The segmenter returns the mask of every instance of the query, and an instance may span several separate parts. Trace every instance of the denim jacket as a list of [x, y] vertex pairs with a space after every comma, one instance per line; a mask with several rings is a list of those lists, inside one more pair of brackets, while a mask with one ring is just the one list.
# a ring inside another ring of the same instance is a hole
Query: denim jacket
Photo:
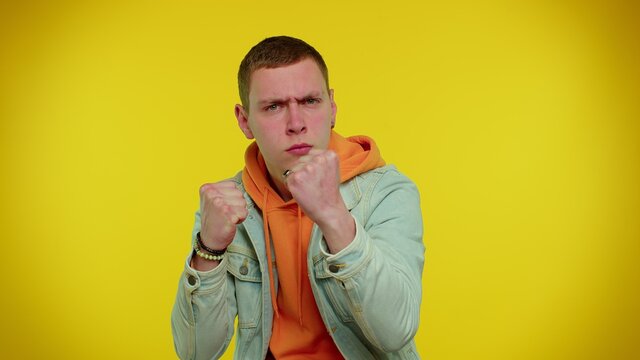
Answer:
[[[392, 165], [387, 165], [359, 175], [340, 185], [341, 195], [356, 224], [356, 235], [351, 244], [337, 254], [330, 254], [320, 229], [314, 223], [307, 253], [307, 267], [312, 290], [323, 321], [339, 350], [346, 359], [419, 359], [413, 339], [420, 320], [421, 287], [424, 253], [419, 195], [416, 186]], [[268, 350], [272, 327], [273, 313], [269, 284], [262, 215], [244, 189], [239, 174], [233, 179], [244, 194], [248, 207], [248, 216], [243, 223], [237, 225], [237, 232], [223, 259], [215, 269], [203, 272], [190, 268], [190, 255], [179, 281], [178, 291], [171, 318], [175, 349], [181, 359], [213, 359], [221, 357], [227, 348], [234, 333], [234, 322], [237, 316], [237, 333], [234, 359], [264, 359]], [[192, 236], [192, 242], [200, 228], [200, 215], [198, 211]], [[277, 272], [274, 259], [272, 265], [277, 289]]]

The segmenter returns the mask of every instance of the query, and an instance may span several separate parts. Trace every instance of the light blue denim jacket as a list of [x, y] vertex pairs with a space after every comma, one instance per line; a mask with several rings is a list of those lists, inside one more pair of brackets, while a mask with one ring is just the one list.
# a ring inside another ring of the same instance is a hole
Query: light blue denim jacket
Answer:
[[[307, 255], [308, 273], [315, 300], [326, 327], [345, 359], [419, 359], [413, 339], [420, 320], [421, 287], [424, 253], [419, 195], [416, 186], [390, 164], [362, 174], [342, 184], [339, 190], [356, 223], [356, 235], [352, 243], [337, 254], [330, 254], [319, 228], [314, 223]], [[179, 282], [178, 291], [171, 318], [175, 349], [181, 359], [217, 359], [226, 351], [234, 332], [234, 319], [238, 317], [236, 344], [234, 359], [264, 359], [268, 350], [272, 327], [273, 311], [270, 294], [262, 215], [242, 186], [240, 173], [234, 179], [248, 204], [249, 215], [244, 222], [238, 225], [236, 235], [219, 266], [210, 271], [202, 272], [191, 269], [189, 256]], [[192, 242], [200, 228], [200, 214], [196, 213]], [[273, 270], [277, 285], [277, 271], [274, 259]]]

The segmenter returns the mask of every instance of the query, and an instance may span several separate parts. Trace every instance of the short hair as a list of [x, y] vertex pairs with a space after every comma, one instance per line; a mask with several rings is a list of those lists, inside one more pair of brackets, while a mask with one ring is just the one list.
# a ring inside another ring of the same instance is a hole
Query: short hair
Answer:
[[324, 78], [326, 86], [329, 90], [328, 69], [322, 57], [318, 51], [310, 45], [302, 40], [287, 36], [276, 36], [264, 39], [250, 49], [241, 62], [238, 73], [238, 81], [239, 93], [242, 104], [248, 112], [249, 104], [249, 93], [251, 82], [251, 76], [254, 71], [263, 68], [275, 68], [293, 64], [308, 58], [314, 60], [320, 69]]

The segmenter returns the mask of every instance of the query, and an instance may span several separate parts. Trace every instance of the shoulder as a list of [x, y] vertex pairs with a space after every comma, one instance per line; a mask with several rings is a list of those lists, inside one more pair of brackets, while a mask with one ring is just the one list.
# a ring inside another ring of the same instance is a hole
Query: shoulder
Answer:
[[376, 168], [361, 174], [344, 183], [357, 188], [361, 192], [373, 191], [375, 189], [379, 190], [382, 188], [389, 186], [405, 186], [416, 187], [412, 180], [398, 170], [395, 165], [389, 164], [384, 166]]
[[391, 164], [376, 168], [361, 174], [341, 184], [340, 191], [347, 206], [350, 210], [364, 199], [368, 202], [374, 202], [381, 201], [390, 194], [399, 192], [404, 193], [410, 196], [418, 196], [417, 186], [409, 178], [398, 170], [395, 165]]

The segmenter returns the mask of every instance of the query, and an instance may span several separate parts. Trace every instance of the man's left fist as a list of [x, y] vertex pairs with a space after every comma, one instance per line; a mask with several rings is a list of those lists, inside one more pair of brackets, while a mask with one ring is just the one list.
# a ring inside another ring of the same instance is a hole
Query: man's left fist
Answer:
[[321, 226], [348, 212], [339, 191], [340, 178], [338, 157], [336, 153], [330, 150], [323, 150], [313, 149], [306, 155], [302, 156], [292, 168], [290, 174], [284, 179], [289, 191], [310, 219]]

